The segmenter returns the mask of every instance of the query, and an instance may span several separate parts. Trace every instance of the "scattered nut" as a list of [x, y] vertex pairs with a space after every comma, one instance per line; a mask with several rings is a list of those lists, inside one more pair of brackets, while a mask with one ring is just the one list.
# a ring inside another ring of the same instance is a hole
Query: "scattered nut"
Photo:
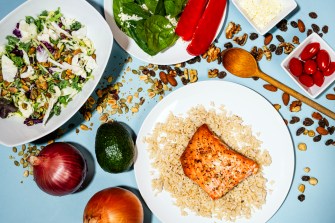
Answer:
[[210, 69], [208, 72], [208, 78], [214, 78], [218, 76], [219, 70], [217, 69]]
[[304, 172], [309, 173], [310, 172], [310, 168], [309, 167], [305, 167], [304, 170]]
[[270, 44], [273, 38], [273, 35], [270, 33], [269, 33], [265, 34], [264, 38], [265, 36], [264, 41], [264, 45], [266, 45]]
[[245, 33], [243, 35], [238, 37], [234, 37], [233, 41], [237, 43], [238, 45], [243, 46], [244, 46], [247, 41], [248, 37], [248, 35], [249, 34]]
[[178, 85], [178, 84], [175, 78], [172, 74], [168, 73], [170, 74], [167, 74], [167, 78], [168, 82], [172, 85], [170, 86], [174, 86], [174, 87]]
[[335, 100], [335, 94], [327, 94], [326, 97], [328, 100]]
[[311, 177], [308, 182], [312, 185], [314, 186], [318, 184], [318, 180], [316, 178], [312, 177]]
[[290, 105], [290, 111], [293, 112], [299, 112], [301, 109], [302, 103], [299, 101], [293, 101]]
[[160, 79], [165, 85], [168, 84], [167, 74], [165, 72], [161, 71], [159, 74]]
[[299, 37], [295, 36], [294, 36], [292, 40], [292, 43], [297, 44], [297, 45], [301, 43], [300, 42]]
[[299, 143], [298, 145], [298, 149], [301, 151], [306, 151], [307, 149], [307, 145], [304, 143]]
[[285, 54], [289, 54], [294, 50], [295, 46], [293, 44], [286, 42], [282, 42], [284, 43], [280, 43], [279, 46], [279, 47], [283, 47], [284, 51]]
[[267, 90], [272, 92], [276, 92], [278, 90], [277, 87], [274, 86], [270, 84], [264, 84], [263, 87]]
[[308, 136], [310, 137], [314, 137], [315, 136], [315, 132], [312, 130], [308, 130]]
[[298, 22], [298, 28], [301, 33], [305, 32], [305, 25], [302, 20], [299, 19]]
[[191, 83], [193, 83], [197, 81], [198, 79], [198, 75], [197, 70], [191, 69], [189, 71], [189, 79]]
[[272, 57], [272, 53], [267, 46], [263, 46], [263, 51], [266, 58], [266, 60], [270, 61]]
[[275, 104], [273, 105], [276, 110], [279, 111], [281, 107], [281, 105], [279, 104]]
[[313, 112], [312, 117], [313, 118], [317, 120], [321, 120], [323, 118], [321, 114], [317, 112]]
[[240, 30], [241, 32], [241, 28], [239, 24], [236, 25], [234, 22], [229, 22], [228, 26], [227, 24], [226, 33], [226, 38], [228, 39], [232, 39], [234, 35], [238, 33]]
[[282, 100], [284, 105], [287, 106], [289, 103], [290, 99], [290, 95], [287, 93], [285, 91], [282, 95]]
[[300, 184], [298, 187], [298, 190], [302, 193], [304, 193], [305, 189], [305, 185], [304, 184]]
[[324, 127], [318, 126], [316, 129], [317, 132], [321, 135], [327, 135], [328, 133], [328, 132]]

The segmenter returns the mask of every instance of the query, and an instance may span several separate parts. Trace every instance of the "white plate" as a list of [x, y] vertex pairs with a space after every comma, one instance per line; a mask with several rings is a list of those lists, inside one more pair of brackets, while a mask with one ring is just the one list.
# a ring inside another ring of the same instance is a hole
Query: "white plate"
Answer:
[[[115, 39], [118, 44], [127, 52], [131, 55], [145, 62], [162, 65], [167, 65], [180, 63], [188, 60], [193, 58], [194, 56], [190, 55], [186, 50], [187, 46], [188, 46], [189, 42], [183, 41], [180, 37], [177, 41], [173, 46], [153, 56], [151, 56], [146, 53], [137, 45], [135, 41], [124, 33], [120, 29], [115, 22], [113, 14], [113, 0], [104, 0], [104, 12], [106, 20], [110, 26], [112, 30]], [[226, 17], [227, 4], [223, 15], [221, 21], [219, 28], [214, 39], [218, 36], [223, 25], [224, 21]]]
[[[52, 117], [44, 127], [43, 124], [34, 125], [29, 127], [23, 124], [24, 119], [17, 118], [0, 119], [0, 127], [1, 131], [0, 138], [0, 144], [8, 146], [14, 146], [33, 141], [55, 130], [72, 117], [85, 102], [92, 93], [100, 80], [109, 59], [113, 43], [113, 35], [108, 25], [101, 15], [88, 3], [84, 0], [55, 0], [51, 1], [35, 0], [28, 0], [9, 14], [0, 22], [0, 44], [5, 44], [6, 42], [5, 37], [11, 34], [16, 25], [16, 23], [25, 18], [25, 16], [36, 16], [44, 10], [55, 10], [60, 6], [61, 11], [66, 17], [73, 18], [81, 22], [87, 26], [88, 34], [87, 36], [92, 40], [96, 49], [97, 61], [98, 66], [93, 72], [94, 79], [87, 82], [80, 93], [68, 105], [65, 109], [63, 109], [60, 115]], [[81, 10], [74, 10], [79, 8]]]
[[[203, 81], [183, 87], [171, 93], [155, 106], [144, 121], [137, 137], [136, 143], [138, 151], [138, 156], [134, 165], [134, 169], [138, 187], [145, 201], [154, 214], [164, 223], [184, 223], [197, 223], [220, 222], [217, 220], [196, 216], [192, 214], [188, 216], [181, 216], [179, 208], [174, 205], [171, 197], [168, 192], [160, 193], [156, 196], [151, 185], [152, 177], [151, 172], [154, 170], [150, 163], [149, 155], [146, 149], [147, 145], [143, 141], [144, 137], [151, 134], [157, 122], [164, 122], [171, 111], [176, 115], [181, 114], [185, 114], [188, 110], [197, 105], [203, 105], [209, 108], [212, 101], [217, 106], [224, 105], [227, 110], [243, 118], [244, 124], [251, 125], [253, 133], [260, 133], [259, 139], [263, 142], [262, 148], [267, 148], [272, 158], [272, 163], [269, 167], [264, 167], [264, 173], [269, 182], [274, 181], [274, 185], [268, 184], [268, 193], [266, 203], [261, 209], [254, 212], [251, 219], [239, 219], [235, 222], [255, 222], [259, 223], [268, 221], [276, 212], [284, 201], [290, 188], [292, 181], [294, 169], [294, 153], [292, 141], [288, 130], [282, 118], [270, 103], [257, 93], [243, 86], [234, 83], [222, 81]], [[269, 188], [274, 191], [269, 193]]]

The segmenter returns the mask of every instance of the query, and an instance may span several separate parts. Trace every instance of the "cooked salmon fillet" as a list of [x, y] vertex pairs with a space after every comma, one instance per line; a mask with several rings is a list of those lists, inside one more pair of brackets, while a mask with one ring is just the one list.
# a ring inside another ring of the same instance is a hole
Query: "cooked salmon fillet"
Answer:
[[246, 157], [231, 149], [220, 140], [209, 128], [206, 124], [202, 124], [197, 130], [192, 137], [187, 146], [180, 159], [185, 175], [198, 184], [201, 188], [207, 192], [212, 199], [219, 199], [236, 186], [242, 181], [252, 174], [257, 173], [259, 167], [256, 162]]

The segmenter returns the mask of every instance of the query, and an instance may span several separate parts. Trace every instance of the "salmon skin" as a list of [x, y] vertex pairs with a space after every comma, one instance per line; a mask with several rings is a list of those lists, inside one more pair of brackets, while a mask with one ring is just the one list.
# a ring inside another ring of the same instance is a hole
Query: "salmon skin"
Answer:
[[259, 168], [258, 164], [254, 161], [231, 149], [220, 140], [209, 128], [205, 123], [197, 129], [180, 158], [184, 173], [188, 177], [201, 187], [213, 200], [220, 198], [230, 191], [242, 181], [252, 174], [256, 174]]

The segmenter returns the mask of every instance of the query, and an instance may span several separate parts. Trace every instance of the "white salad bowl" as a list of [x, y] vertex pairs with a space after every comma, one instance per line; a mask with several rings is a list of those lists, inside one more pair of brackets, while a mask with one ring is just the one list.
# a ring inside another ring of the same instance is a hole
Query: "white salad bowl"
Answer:
[[113, 42], [113, 35], [108, 25], [104, 19], [95, 8], [84, 0], [55, 0], [51, 1], [35, 0], [28, 0], [17, 8], [0, 21], [0, 45], [7, 44], [6, 35], [12, 35], [12, 32], [15, 28], [16, 24], [27, 16], [31, 16], [35, 17], [45, 10], [54, 11], [59, 7], [65, 17], [73, 18], [87, 26], [87, 37], [92, 40], [97, 57], [96, 61], [98, 66], [91, 74], [95, 77], [87, 81], [83, 88], [61, 112], [59, 116], [53, 116], [45, 125], [41, 123], [31, 126], [27, 126], [23, 123], [25, 118], [15, 117], [11, 117], [4, 119], [0, 119], [0, 144], [7, 146], [15, 146], [30, 142], [40, 138], [52, 132], [58, 128], [71, 118], [87, 100], [92, 93], [99, 82], [106, 67], [111, 53]]

